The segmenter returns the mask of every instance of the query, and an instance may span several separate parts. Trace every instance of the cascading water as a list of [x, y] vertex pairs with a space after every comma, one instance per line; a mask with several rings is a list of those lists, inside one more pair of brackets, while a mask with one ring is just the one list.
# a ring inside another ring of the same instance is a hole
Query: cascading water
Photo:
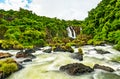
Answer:
[[75, 39], [76, 38], [76, 34], [72, 26], [68, 27], [67, 26], [68, 35], [69, 37]]
[[[61, 66], [71, 63], [82, 63], [88, 66], [93, 67], [94, 64], [100, 64], [108, 66], [114, 68], [116, 71], [119, 66], [120, 68], [120, 64], [118, 63], [112, 62], [108, 59], [115, 54], [120, 55], [120, 54], [117, 53], [120, 53], [120, 52], [116, 51], [110, 46], [95, 46], [97, 47], [91, 46], [83, 46], [82, 48], [85, 53], [84, 56], [83, 61], [80, 61], [76, 59], [71, 58], [71, 56], [75, 53], [62, 52], [58, 52], [54, 53], [56, 52], [51, 53], [47, 54], [49, 53], [40, 53], [42, 52], [41, 51], [37, 51], [37, 53], [38, 54], [33, 54], [37, 56], [36, 57], [31, 63], [24, 64], [25, 68], [15, 73], [14, 73], [9, 77], [6, 79], [120, 79], [120, 71], [110, 72], [109, 73], [105, 71], [101, 70], [95, 70], [94, 72], [90, 73], [82, 74], [78, 76], [72, 76], [67, 74], [67, 73], [60, 71], [59, 70], [60, 66]], [[106, 49], [106, 50], [111, 52], [111, 53], [103, 55], [99, 54], [96, 53], [94, 49], [96, 48], [105, 49]], [[75, 51], [77, 51], [76, 47], [75, 49], [74, 47]], [[39, 52], [40, 52], [39, 54], [38, 52]]]

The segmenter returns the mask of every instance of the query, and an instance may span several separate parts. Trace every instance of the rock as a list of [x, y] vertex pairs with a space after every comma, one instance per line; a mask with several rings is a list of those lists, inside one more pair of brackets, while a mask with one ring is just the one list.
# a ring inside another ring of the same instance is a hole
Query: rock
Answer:
[[105, 51], [101, 49], [94, 49], [96, 50], [98, 54], [106, 54], [111, 53], [109, 51]]
[[14, 56], [12, 54], [8, 53], [4, 53], [0, 52], [0, 59], [9, 57]]
[[119, 68], [118, 66], [117, 71], [120, 71], [120, 67]]
[[88, 66], [83, 65], [85, 64], [79, 63], [75, 63], [71, 64], [68, 64], [64, 66], [61, 66], [60, 69], [62, 71], [66, 71], [68, 74], [73, 75], [79, 75], [85, 73], [89, 73], [93, 71], [93, 69]]
[[26, 59], [24, 60], [22, 61], [24, 62], [32, 62], [32, 59]]
[[83, 55], [78, 53], [79, 52], [76, 53], [71, 56], [73, 59], [77, 59], [81, 61], [83, 60]]
[[41, 50], [41, 47], [34, 47], [34, 49], [35, 51], [40, 50]]
[[103, 66], [98, 64], [95, 64], [93, 68], [96, 69], [100, 69], [110, 72], [116, 71], [112, 68], [107, 66]]
[[17, 63], [18, 69], [18, 71], [24, 68], [21, 64]]
[[61, 51], [65, 52], [65, 49], [64, 49], [60, 46], [59, 45], [57, 46], [53, 49], [54, 52]]
[[58, 45], [52, 50], [55, 52], [59, 52], [57, 51], [64, 52], [72, 52], [70, 53], [74, 52], [74, 51], [71, 46], [64, 46]]
[[53, 48], [47, 48], [49, 49], [44, 49], [43, 52], [47, 53], [51, 53], [52, 49]]
[[3, 71], [0, 71], [0, 79], [4, 79], [3, 75]]
[[25, 52], [21, 51], [16, 54], [16, 58], [35, 58], [35, 56], [28, 52]]
[[35, 49], [27, 49], [26, 48], [25, 53], [35, 53]]

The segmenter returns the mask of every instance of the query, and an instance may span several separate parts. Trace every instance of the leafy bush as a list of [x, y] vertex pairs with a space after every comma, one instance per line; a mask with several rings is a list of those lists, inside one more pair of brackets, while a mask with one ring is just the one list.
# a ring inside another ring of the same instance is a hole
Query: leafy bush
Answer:
[[116, 62], [120, 62], [120, 55], [116, 55], [112, 57], [111, 60], [112, 61]]
[[10, 48], [19, 49], [23, 49], [23, 45], [18, 42], [19, 41], [14, 40], [10, 39], [12, 40], [4, 40], [2, 43], [1, 47], [5, 49], [12, 49]]
[[86, 43], [90, 45], [96, 45], [94, 46], [104, 44], [104, 41], [94, 40], [96, 39], [91, 39]]
[[120, 40], [114, 47], [115, 49], [120, 51]]
[[8, 59], [2, 60], [0, 60], [0, 71], [4, 71], [2, 72], [6, 75], [8, 75], [18, 70], [18, 67], [16, 63], [13, 59], [9, 58]]
[[18, 70], [18, 68], [16, 64], [15, 63], [11, 63], [7, 64], [8, 63], [4, 63], [1, 68], [4, 74], [10, 74]]
[[83, 55], [83, 51], [79, 46], [78, 51], [78, 53], [82, 55]]

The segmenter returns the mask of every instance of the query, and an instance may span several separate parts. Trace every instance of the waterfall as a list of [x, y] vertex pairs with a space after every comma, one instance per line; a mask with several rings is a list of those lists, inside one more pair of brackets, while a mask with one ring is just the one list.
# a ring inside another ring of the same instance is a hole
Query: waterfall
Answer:
[[67, 26], [68, 35], [69, 37], [75, 39], [76, 38], [76, 34], [72, 26], [68, 27]]

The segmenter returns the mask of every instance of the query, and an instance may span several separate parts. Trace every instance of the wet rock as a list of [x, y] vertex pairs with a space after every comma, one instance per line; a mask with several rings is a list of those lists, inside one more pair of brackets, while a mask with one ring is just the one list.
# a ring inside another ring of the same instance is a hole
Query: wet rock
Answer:
[[41, 50], [41, 47], [34, 47], [34, 49], [35, 51], [40, 50]]
[[78, 75], [86, 73], [89, 73], [93, 71], [93, 69], [88, 66], [85, 65], [81, 63], [74, 63], [72, 64], [68, 64], [64, 66], [61, 66], [60, 69], [62, 71], [66, 71], [68, 74], [73, 75]]
[[71, 56], [73, 59], [77, 59], [81, 61], [83, 60], [83, 55], [78, 53], [79, 52], [76, 53]]
[[0, 70], [0, 79], [4, 79], [3, 74], [2, 70], [1, 72]]
[[120, 71], [120, 67], [119, 68], [118, 66], [117, 71]]
[[18, 71], [24, 68], [21, 64], [17, 63], [18, 69]]
[[49, 49], [44, 49], [43, 52], [47, 53], [51, 53], [52, 49], [53, 48], [47, 48]]
[[97, 64], [95, 64], [93, 68], [96, 69], [100, 69], [110, 72], [114, 72], [114, 69], [110, 67]]
[[98, 54], [106, 54], [111, 53], [109, 51], [105, 51], [101, 49], [94, 49], [96, 50]]
[[9, 57], [14, 56], [12, 54], [8, 53], [4, 53], [0, 52], [0, 59]]
[[24, 62], [32, 62], [32, 59], [26, 59], [24, 60], [22, 61]]
[[16, 58], [35, 58], [35, 56], [28, 52], [23, 52], [23, 50], [22, 50], [16, 54]]
[[71, 46], [61, 46], [60, 45], [56, 46], [53, 50], [55, 52], [60, 52], [58, 51], [63, 52], [72, 52], [70, 53], [74, 52], [74, 51]]
[[35, 49], [27, 49], [26, 48], [25, 53], [35, 53]]
[[65, 52], [65, 49], [60, 46], [56, 46], [53, 50], [54, 52], [61, 51]]

